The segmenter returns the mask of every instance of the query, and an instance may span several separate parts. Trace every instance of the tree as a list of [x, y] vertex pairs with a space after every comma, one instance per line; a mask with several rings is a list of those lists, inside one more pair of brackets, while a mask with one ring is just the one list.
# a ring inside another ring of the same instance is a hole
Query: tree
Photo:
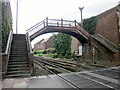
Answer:
[[89, 32], [89, 33], [93, 35], [96, 28], [98, 18], [99, 17], [96, 16], [86, 19], [83, 20], [83, 28]]
[[71, 40], [72, 40], [70, 35], [59, 33], [58, 34], [54, 35], [56, 34], [53, 35], [54, 39], [54, 48], [56, 48], [56, 53], [57, 53], [59, 58], [70, 58], [71, 56]]

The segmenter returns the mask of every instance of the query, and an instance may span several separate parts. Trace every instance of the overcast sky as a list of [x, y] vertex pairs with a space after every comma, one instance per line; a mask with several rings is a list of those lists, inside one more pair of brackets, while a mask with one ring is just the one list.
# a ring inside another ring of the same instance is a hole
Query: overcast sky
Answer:
[[[119, 0], [18, 0], [19, 2], [18, 19], [18, 33], [22, 33], [22, 34], [26, 33], [26, 30], [34, 25], [47, 17], [49, 18], [56, 19], [61, 19], [61, 18], [69, 20], [78, 20], [76, 21], [80, 22], [80, 14], [79, 7], [80, 7], [84, 6], [83, 13], [83, 18], [89, 18], [89, 17], [97, 15], [111, 8], [116, 6], [118, 4]], [[13, 19], [13, 30], [15, 34], [16, 29], [15, 31], [16, 24], [15, 26], [16, 20], [16, 0], [10, 0], [11, 2], [12, 13]], [[45, 37], [44, 34], [41, 38]], [[46, 35], [48, 36], [51, 34]]]

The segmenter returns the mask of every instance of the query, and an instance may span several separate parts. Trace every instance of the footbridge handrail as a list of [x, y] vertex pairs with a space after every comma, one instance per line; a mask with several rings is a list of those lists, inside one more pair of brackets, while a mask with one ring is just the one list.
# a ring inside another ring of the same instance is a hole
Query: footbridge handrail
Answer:
[[11, 30], [9, 34], [9, 36], [7, 42], [6, 50], [3, 54], [2, 52], [2, 72], [3, 76], [2, 74], [3, 78], [5, 78], [7, 71], [7, 67], [9, 59], [9, 58], [11, 47], [12, 42], [13, 38], [13, 31]]
[[90, 36], [89, 32], [84, 29], [77, 21], [76, 23], [76, 28], [83, 34], [88, 38]]
[[[45, 27], [46, 25], [45, 24], [46, 19], [43, 20], [30, 28], [28, 30], [25, 31], [30, 34], [29, 35], [31, 35], [35, 33], [35, 31], [37, 32], [37, 31]], [[37, 29], [39, 29], [37, 30]], [[35, 29], [36, 29], [36, 30]], [[36, 30], [37, 30], [37, 31]]]
[[28, 35], [30, 36], [37, 32], [43, 28], [49, 26], [63, 27], [76, 27], [76, 23], [77, 25], [76, 20], [74, 21], [65, 20], [61, 19], [62, 20], [56, 19], [48, 19], [48, 16], [47, 18], [38, 23], [32, 27], [25, 31], [30, 34]]

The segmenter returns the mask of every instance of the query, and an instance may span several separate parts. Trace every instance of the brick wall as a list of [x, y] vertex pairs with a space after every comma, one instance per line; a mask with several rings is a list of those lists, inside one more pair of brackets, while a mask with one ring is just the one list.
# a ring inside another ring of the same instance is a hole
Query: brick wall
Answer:
[[53, 48], [53, 37], [50, 37], [45, 43], [45, 49]]
[[99, 34], [111, 41], [117, 45], [118, 45], [118, 44], [120, 41], [120, 36], [118, 32], [119, 32], [118, 25], [118, 20], [117, 11], [117, 7], [115, 7], [107, 11], [102, 13], [103, 14], [98, 15], [98, 20], [95, 32], [95, 34]]
[[53, 38], [51, 37], [47, 39], [43, 39], [35, 44], [34, 45], [34, 50], [43, 50], [53, 48]]
[[81, 41], [79, 41], [75, 38], [71, 36], [72, 37], [71, 48], [71, 52], [76, 54], [77, 56], [79, 52], [79, 46], [81, 45], [80, 42]]
[[[119, 33], [119, 39], [120, 37], [120, 0], [117, 7], [117, 9], [118, 21]], [[119, 47], [120, 45], [120, 40], [119, 42]]]
[[45, 43], [43, 38], [42, 40], [34, 44], [34, 50], [45, 50]]

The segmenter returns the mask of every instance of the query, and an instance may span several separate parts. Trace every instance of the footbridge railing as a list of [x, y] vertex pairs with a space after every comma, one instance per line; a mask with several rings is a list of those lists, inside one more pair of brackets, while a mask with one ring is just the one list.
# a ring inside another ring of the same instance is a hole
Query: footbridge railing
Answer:
[[88, 37], [89, 35], [89, 33], [80, 26], [79, 23], [78, 24], [76, 20], [73, 21], [67, 20], [60, 19], [62, 20], [56, 19], [49, 19], [47, 18], [43, 20], [32, 27], [27, 30], [26, 32], [29, 33], [29, 37], [30, 36], [36, 33], [46, 27], [63, 27], [70, 28], [74, 28], [80, 32], [81, 33]]

